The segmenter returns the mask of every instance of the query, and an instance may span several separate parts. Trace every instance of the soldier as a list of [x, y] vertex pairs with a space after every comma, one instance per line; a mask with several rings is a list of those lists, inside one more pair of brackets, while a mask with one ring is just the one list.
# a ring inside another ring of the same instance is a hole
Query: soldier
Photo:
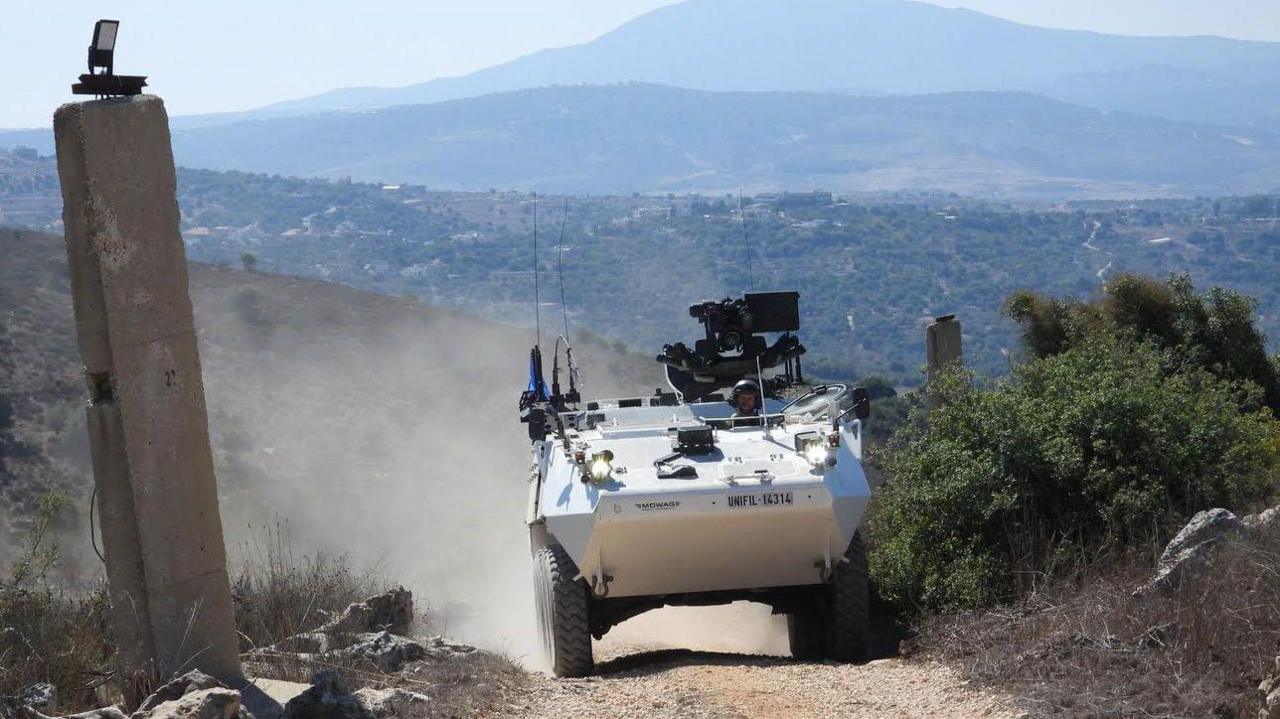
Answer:
[[760, 387], [754, 380], [744, 379], [736, 383], [732, 391], [730, 402], [735, 411], [734, 417], [757, 417], [761, 414], [762, 400]]

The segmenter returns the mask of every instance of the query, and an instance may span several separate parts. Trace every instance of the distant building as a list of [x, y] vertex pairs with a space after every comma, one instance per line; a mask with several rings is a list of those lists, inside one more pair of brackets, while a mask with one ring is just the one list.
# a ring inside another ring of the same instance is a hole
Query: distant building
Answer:
[[833, 204], [833, 195], [829, 192], [819, 190], [810, 192], [797, 192], [763, 193], [754, 196], [753, 203], [769, 205], [775, 209], [783, 210], [806, 207], [826, 207]]
[[18, 146], [12, 150], [12, 155], [17, 158], [27, 160], [35, 160], [39, 159], [39, 154], [36, 148], [24, 146]]

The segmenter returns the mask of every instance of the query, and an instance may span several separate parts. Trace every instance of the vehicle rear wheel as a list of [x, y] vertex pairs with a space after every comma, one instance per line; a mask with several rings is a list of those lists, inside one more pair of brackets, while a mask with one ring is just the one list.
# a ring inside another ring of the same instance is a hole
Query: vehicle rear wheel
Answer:
[[788, 636], [792, 657], [799, 660], [822, 660], [825, 655], [825, 626], [822, 615], [815, 605], [787, 614]]
[[869, 644], [869, 588], [866, 552], [861, 536], [856, 532], [841, 563], [836, 567], [830, 589], [826, 617], [826, 653], [828, 658], [844, 662], [866, 662]]
[[574, 578], [578, 573], [576, 566], [562, 547], [554, 544], [543, 547], [534, 555], [535, 595], [541, 642], [545, 659], [556, 677], [581, 677], [590, 674], [594, 668], [589, 621], [589, 589], [585, 581]]

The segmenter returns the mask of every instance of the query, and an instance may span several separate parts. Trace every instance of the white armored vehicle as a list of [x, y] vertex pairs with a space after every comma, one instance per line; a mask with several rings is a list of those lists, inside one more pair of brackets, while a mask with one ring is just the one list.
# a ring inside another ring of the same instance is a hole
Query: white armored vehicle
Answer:
[[[539, 348], [531, 352], [529, 388], [521, 397], [522, 421], [528, 423], [533, 453], [527, 516], [534, 562], [537, 615], [547, 662], [557, 676], [584, 676], [593, 671], [592, 641], [626, 619], [663, 605], [712, 605], [750, 599], [787, 616], [792, 654], [803, 659], [865, 660], [868, 640], [868, 588], [865, 550], [857, 531], [870, 495], [861, 463], [861, 424], [870, 408], [865, 390], [835, 383], [804, 388], [800, 363], [798, 293], [773, 292], [693, 305], [689, 312], [703, 323], [706, 335], [691, 350], [683, 344], [667, 345], [660, 356], [672, 391], [646, 397], [580, 402], [570, 353], [570, 391], [560, 393], [557, 355], [551, 391], [544, 386]], [[783, 371], [765, 380], [763, 370], [782, 367]], [[786, 388], [794, 398], [785, 402], [776, 397]], [[762, 335], [781, 332], [771, 346]]]

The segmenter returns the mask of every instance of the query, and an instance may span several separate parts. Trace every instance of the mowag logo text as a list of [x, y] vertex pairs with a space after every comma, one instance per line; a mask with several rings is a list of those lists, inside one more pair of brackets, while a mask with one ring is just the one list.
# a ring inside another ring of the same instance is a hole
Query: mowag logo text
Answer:
[[639, 502], [634, 505], [638, 510], [647, 511], [673, 509], [680, 506], [680, 501], [669, 500], [667, 501], [659, 501]]

